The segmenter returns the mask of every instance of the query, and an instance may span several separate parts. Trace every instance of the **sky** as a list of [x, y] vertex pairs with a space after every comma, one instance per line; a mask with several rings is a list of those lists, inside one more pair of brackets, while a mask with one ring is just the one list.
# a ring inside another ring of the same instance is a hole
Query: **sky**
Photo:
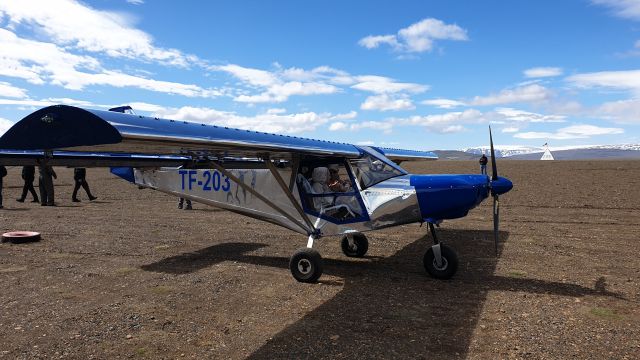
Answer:
[[358, 144], [422, 150], [451, 149], [488, 145], [488, 126], [492, 126], [495, 144], [517, 146], [620, 144], [640, 143], [640, 0], [558, 0], [340, 1], [256, 1], [44, 0], [0, 0], [0, 134], [30, 112], [55, 103], [98, 109], [130, 104], [138, 114]]

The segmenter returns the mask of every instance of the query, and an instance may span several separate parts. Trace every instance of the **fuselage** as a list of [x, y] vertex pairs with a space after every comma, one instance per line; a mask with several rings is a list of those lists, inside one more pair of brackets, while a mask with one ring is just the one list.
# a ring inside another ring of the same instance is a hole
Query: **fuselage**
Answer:
[[[309, 209], [302, 200], [305, 196], [299, 182], [293, 183], [291, 193], [322, 235], [336, 235], [354, 232], [362, 232], [410, 223], [423, 222], [434, 222], [463, 217], [493, 192], [500, 194], [509, 191], [513, 184], [504, 178], [492, 181], [487, 175], [445, 175], [405, 174], [387, 179], [365, 188], [355, 185], [353, 191], [345, 193], [335, 193], [338, 202], [351, 209], [355, 215], [339, 219]], [[215, 169], [181, 169], [171, 168], [149, 169], [132, 169], [131, 175], [117, 174], [140, 186], [152, 188], [170, 194], [236, 212], [280, 225], [301, 233], [306, 232], [272, 206], [274, 205], [303, 222], [302, 217], [268, 169], [226, 169], [232, 178]], [[277, 169], [281, 177], [288, 180], [291, 176], [291, 168]], [[268, 196], [272, 204], [267, 203], [252, 194], [251, 189]], [[232, 180], [233, 176], [242, 182], [242, 186]], [[323, 194], [326, 198], [332, 194]]]

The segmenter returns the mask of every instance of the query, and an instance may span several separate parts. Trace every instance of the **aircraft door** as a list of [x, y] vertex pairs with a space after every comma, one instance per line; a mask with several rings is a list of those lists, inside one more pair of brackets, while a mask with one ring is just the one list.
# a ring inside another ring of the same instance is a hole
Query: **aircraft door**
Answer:
[[368, 216], [353, 175], [346, 165], [345, 159], [319, 159], [302, 161], [296, 178], [304, 211], [311, 215], [322, 218], [336, 224], [341, 224], [364, 221], [368, 220]]

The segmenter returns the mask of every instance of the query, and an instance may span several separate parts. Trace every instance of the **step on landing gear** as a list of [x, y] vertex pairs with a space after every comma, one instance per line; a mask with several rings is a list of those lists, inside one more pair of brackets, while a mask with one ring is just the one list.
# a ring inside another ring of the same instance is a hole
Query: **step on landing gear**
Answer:
[[310, 234], [307, 247], [303, 248], [297, 250], [290, 259], [289, 267], [293, 276], [297, 281], [307, 283], [315, 283], [319, 279], [323, 272], [323, 268], [322, 259], [318, 251], [312, 248], [313, 242], [317, 237]]
[[429, 222], [428, 225], [434, 241], [434, 245], [430, 247], [424, 255], [423, 262], [425, 269], [432, 277], [439, 279], [449, 279], [456, 273], [458, 265], [457, 255], [453, 249], [439, 242], [434, 225], [433, 223]]

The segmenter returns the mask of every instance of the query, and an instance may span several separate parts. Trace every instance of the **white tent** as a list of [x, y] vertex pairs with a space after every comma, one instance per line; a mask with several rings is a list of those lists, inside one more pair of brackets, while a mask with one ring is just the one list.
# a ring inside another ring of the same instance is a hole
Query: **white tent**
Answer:
[[547, 144], [544, 145], [545, 149], [545, 150], [540, 160], [555, 160], [552, 154], [549, 149]]

